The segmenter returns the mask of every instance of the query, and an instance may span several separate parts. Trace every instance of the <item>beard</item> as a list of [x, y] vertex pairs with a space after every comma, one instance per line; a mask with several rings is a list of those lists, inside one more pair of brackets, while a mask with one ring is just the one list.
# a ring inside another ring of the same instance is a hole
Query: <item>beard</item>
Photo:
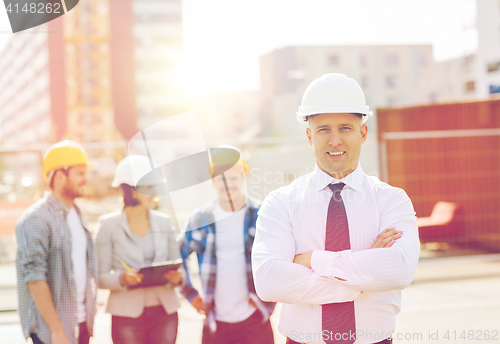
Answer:
[[81, 192], [79, 191], [79, 187], [80, 186], [67, 183], [66, 184], [64, 188], [64, 194], [66, 197], [74, 199], [75, 198], [84, 196], [83, 192]]

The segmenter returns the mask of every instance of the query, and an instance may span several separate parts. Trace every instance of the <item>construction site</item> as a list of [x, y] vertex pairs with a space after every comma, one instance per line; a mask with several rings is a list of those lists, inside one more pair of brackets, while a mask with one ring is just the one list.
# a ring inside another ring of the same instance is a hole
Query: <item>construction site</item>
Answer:
[[[485, 34], [480, 31], [478, 52], [443, 62], [433, 62], [431, 44], [386, 45], [303, 45], [280, 47], [260, 57], [260, 89], [252, 91], [217, 92], [200, 95], [185, 88], [179, 75], [183, 62], [183, 6], [181, 0], [82, 0], [62, 16], [20, 34], [14, 34], [0, 53], [0, 344], [24, 344], [19, 318], [14, 261], [16, 257], [16, 222], [22, 213], [49, 189], [43, 170], [44, 152], [57, 141], [70, 140], [80, 143], [97, 166], [89, 171], [85, 197], [76, 200], [87, 222], [90, 233], [95, 236], [98, 217], [124, 208], [121, 189], [111, 187], [118, 163], [128, 155], [145, 154], [158, 168], [223, 145], [237, 146], [249, 168], [244, 187], [244, 194], [262, 202], [270, 192], [290, 183], [315, 169], [315, 158], [303, 127], [294, 118], [305, 89], [311, 81], [325, 73], [350, 73], [363, 89], [374, 116], [367, 120], [368, 136], [361, 152], [360, 163], [365, 173], [406, 191], [416, 213], [420, 244], [420, 259], [415, 280], [405, 293], [394, 337], [397, 343], [451, 343], [480, 341], [466, 340], [468, 331], [498, 332], [500, 298], [494, 292], [500, 285], [500, 103], [495, 86], [500, 83], [500, 70], [494, 70], [494, 58], [485, 54]], [[169, 215], [177, 235], [182, 233], [191, 212], [206, 199], [186, 202], [169, 189], [168, 180], [163, 194], [159, 195], [155, 208]], [[204, 318], [182, 298], [177, 343], [195, 344], [200, 342]], [[104, 310], [109, 291], [99, 290], [95, 334], [91, 344], [111, 344], [110, 317]], [[277, 330], [279, 314], [276, 310], [271, 319], [277, 343], [284, 344], [286, 339]], [[478, 7], [478, 16], [488, 11]], [[178, 173], [182, 175], [182, 166], [179, 162]]]

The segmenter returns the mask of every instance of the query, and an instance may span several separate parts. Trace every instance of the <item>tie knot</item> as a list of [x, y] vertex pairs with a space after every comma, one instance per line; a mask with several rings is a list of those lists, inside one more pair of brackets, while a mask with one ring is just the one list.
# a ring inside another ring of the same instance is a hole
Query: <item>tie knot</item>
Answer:
[[337, 183], [335, 184], [329, 184], [328, 186], [334, 194], [341, 191], [345, 185], [344, 183]]

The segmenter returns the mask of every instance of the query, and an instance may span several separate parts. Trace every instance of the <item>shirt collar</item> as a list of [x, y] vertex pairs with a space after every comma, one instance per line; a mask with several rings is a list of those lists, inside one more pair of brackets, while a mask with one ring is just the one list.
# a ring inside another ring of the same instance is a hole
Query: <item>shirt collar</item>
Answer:
[[329, 185], [341, 182], [353, 189], [357, 191], [360, 191], [362, 187], [363, 171], [359, 162], [355, 170], [343, 178], [341, 179], [337, 179], [329, 175], [323, 171], [316, 165], [314, 172], [313, 178], [316, 191], [320, 191]]
[[[43, 197], [46, 198], [48, 203], [59, 213], [64, 214], [66, 215], [69, 211], [70, 209], [61, 201], [52, 195], [52, 193], [46, 190]], [[79, 208], [75, 203], [73, 206], [75, 209], [80, 218], [82, 217], [81, 212]]]

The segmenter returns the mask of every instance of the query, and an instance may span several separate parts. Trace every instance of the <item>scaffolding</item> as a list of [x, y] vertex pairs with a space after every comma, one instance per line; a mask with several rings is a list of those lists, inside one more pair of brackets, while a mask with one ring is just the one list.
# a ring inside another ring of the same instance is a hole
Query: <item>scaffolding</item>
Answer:
[[[83, 142], [106, 142], [123, 141], [123, 138], [115, 126], [112, 99], [110, 41], [109, 0], [81, 0], [78, 5], [64, 16], [65, 69], [66, 79], [67, 105], [67, 128], [63, 138]], [[100, 157], [112, 157], [116, 160], [121, 160], [124, 151], [113, 149], [102, 151]]]

